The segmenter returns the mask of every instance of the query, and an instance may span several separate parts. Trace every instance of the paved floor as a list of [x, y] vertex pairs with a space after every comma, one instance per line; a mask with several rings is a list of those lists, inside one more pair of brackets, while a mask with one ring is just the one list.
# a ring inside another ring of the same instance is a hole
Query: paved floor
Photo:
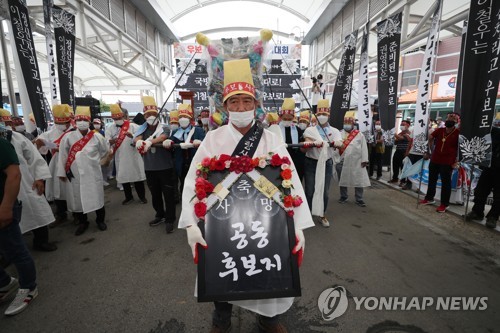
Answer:
[[[370, 333], [393, 332], [471, 332], [500, 332], [500, 234], [475, 223], [466, 223], [453, 213], [437, 214], [431, 206], [417, 207], [415, 198], [388, 187], [381, 182], [373, 182], [373, 186], [365, 191], [366, 208], [357, 207], [351, 198], [347, 204], [338, 204], [338, 187], [333, 183], [327, 215], [332, 223], [330, 229], [319, 226], [306, 230], [306, 251], [301, 273], [302, 295], [282, 318], [290, 332], [365, 332]], [[184, 230], [177, 230], [172, 234], [166, 234], [163, 226], [151, 227], [146, 223], [154, 216], [151, 206], [137, 203], [122, 207], [123, 193], [109, 186], [106, 190], [106, 218], [109, 229], [103, 233], [92, 223], [87, 232], [77, 237], [73, 235], [76, 227], [71, 221], [51, 230], [51, 238], [60, 248], [52, 253], [33, 252], [38, 271], [39, 295], [26, 311], [12, 318], [0, 317], [0, 333], [63, 332], [142, 332], [146, 333], [183, 332], [209, 332], [211, 303], [198, 303], [193, 296], [195, 272]], [[368, 297], [393, 297], [487, 297], [487, 309], [471, 311], [448, 311], [431, 308], [424, 310], [369, 310], [373, 303], [356, 310], [355, 298]], [[324, 321], [318, 308], [318, 298], [324, 290], [334, 286], [343, 286], [347, 291], [349, 304], [346, 313], [331, 321]], [[233, 332], [257, 332], [254, 314], [236, 307], [233, 311]], [[0, 311], [4, 311], [8, 304], [0, 304]], [[30, 244], [31, 235], [25, 237]], [[12, 266], [9, 271], [16, 273]]]

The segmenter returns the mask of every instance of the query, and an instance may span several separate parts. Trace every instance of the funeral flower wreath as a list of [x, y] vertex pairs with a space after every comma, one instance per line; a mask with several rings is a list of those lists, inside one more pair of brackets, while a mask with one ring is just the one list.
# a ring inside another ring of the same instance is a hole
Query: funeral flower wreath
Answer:
[[214, 185], [208, 181], [208, 176], [210, 172], [217, 171], [223, 171], [227, 169], [231, 172], [240, 173], [246, 173], [258, 168], [263, 169], [268, 166], [281, 168], [280, 176], [282, 180], [280, 187], [280, 198], [287, 213], [292, 218], [294, 214], [293, 208], [301, 205], [303, 201], [300, 196], [290, 194], [291, 188], [293, 188], [291, 163], [288, 157], [281, 157], [277, 154], [270, 152], [268, 155], [252, 158], [248, 156], [231, 156], [224, 154], [210, 158], [210, 157], [204, 158], [197, 166], [195, 186], [195, 196], [191, 199], [195, 201], [194, 208], [195, 214], [199, 219], [204, 220], [207, 210], [207, 196], [211, 194], [214, 190]]

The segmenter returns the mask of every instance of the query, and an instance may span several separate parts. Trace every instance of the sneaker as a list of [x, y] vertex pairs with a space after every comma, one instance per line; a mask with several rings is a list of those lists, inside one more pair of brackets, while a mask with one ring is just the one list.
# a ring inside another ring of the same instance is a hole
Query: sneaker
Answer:
[[15, 298], [9, 306], [5, 312], [5, 315], [10, 316], [15, 315], [21, 312], [26, 309], [32, 300], [37, 297], [38, 293], [38, 289], [36, 288], [31, 291], [28, 289], [19, 289], [17, 294]]
[[345, 204], [343, 203], [347, 203], [348, 199], [346, 198], [340, 198], [338, 201], [338, 203]]
[[473, 211], [472, 211], [468, 213], [465, 218], [467, 222], [468, 221], [476, 220], [478, 221], [482, 221], [484, 217], [484, 214], [478, 214], [477, 212]]
[[124, 199], [126, 200], [122, 201], [122, 205], [127, 205], [133, 202], [135, 200], [132, 198], [128, 199]]
[[497, 228], [496, 227], [497, 222], [498, 218], [492, 217], [487, 217], [486, 222], [486, 227], [493, 229]]
[[330, 227], [330, 223], [329, 222], [326, 218], [327, 217], [320, 217], [320, 222], [323, 227]]
[[361, 207], [366, 207], [366, 205], [364, 201], [363, 200], [360, 200], [356, 201], [356, 204]]
[[148, 223], [150, 224], [148, 225], [152, 226], [156, 226], [160, 225], [160, 224], [165, 222], [165, 218], [156, 218]]
[[431, 200], [423, 199], [419, 201], [419, 204], [422, 205], [430, 205], [435, 203], [435, 200]]
[[173, 233], [174, 229], [174, 224], [172, 223], [166, 223], [166, 231], [169, 235], [169, 233]]
[[0, 289], [0, 302], [2, 302], [5, 300], [18, 289], [19, 285], [18, 280], [15, 278], [11, 277], [10, 283]]
[[446, 205], [442, 204], [436, 209], [436, 212], [443, 213], [447, 211], [445, 210], [447, 210], [449, 206], [444, 206]]

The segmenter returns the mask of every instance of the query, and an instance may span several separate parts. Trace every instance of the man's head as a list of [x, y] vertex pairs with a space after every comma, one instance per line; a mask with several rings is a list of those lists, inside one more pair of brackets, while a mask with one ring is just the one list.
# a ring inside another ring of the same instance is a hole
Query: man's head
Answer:
[[381, 121], [380, 120], [376, 120], [374, 124], [375, 125], [375, 129], [377, 130], [381, 130], [382, 129], [381, 125]]
[[345, 117], [343, 123], [343, 129], [348, 132], [352, 131], [354, 123], [355, 123], [355, 119], [352, 117]]
[[94, 129], [99, 130], [101, 129], [101, 124], [102, 126], [101, 120], [97, 118], [94, 118], [92, 122]]
[[208, 109], [203, 109], [200, 113], [200, 118], [202, 125], [208, 125], [210, 114]]
[[142, 98], [144, 107], [143, 109], [144, 113], [144, 116], [148, 125], [152, 126], [156, 126], [159, 122], [158, 118], [158, 114], [157, 105], [155, 99], [151, 96], [143, 96]]
[[295, 117], [295, 100], [292, 98], [285, 98], [282, 105], [280, 112], [281, 123], [286, 127], [288, 127], [292, 124]]
[[300, 112], [300, 115], [298, 123], [299, 129], [300, 127], [303, 131], [304, 130], [309, 126], [310, 122], [310, 114], [309, 110], [305, 110]]
[[77, 106], [75, 114], [75, 118], [76, 126], [79, 130], [83, 131], [88, 130], [89, 126], [90, 128], [91, 115], [90, 111], [90, 107], [86, 106]]
[[453, 128], [454, 127], [460, 123], [460, 118], [459, 114], [454, 112], [451, 112], [447, 114], [447, 115], [445, 123], [445, 127], [449, 128]]
[[320, 125], [324, 125], [327, 123], [330, 116], [330, 113], [329, 100], [325, 99], [322, 99], [318, 101], [317, 107], [316, 118]]
[[13, 124], [10, 112], [4, 109], [0, 108], [0, 122], [4, 123], [5, 126], [8, 127], [12, 128]]
[[119, 104], [111, 104], [110, 106], [111, 118], [114, 120], [115, 124], [121, 126], [124, 122], [124, 114]]
[[410, 122], [407, 120], [402, 120], [400, 125], [400, 129], [403, 130], [408, 130], [410, 126]]
[[187, 104], [180, 104], [178, 108], [178, 118], [179, 124], [181, 128], [186, 128], [192, 123], [193, 119], [193, 113], [191, 109], [191, 105]]
[[54, 119], [55, 127], [62, 131], [66, 130], [71, 125], [71, 121], [73, 117], [73, 113], [71, 107], [67, 104], [60, 104], [58, 105], [54, 105], [52, 108]]

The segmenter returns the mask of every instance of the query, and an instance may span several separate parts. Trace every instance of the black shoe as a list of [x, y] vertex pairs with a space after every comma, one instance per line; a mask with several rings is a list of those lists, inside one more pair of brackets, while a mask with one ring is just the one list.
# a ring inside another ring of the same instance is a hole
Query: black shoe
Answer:
[[347, 203], [348, 199], [346, 198], [341, 198], [337, 201], [342, 204]]
[[173, 233], [174, 229], [174, 224], [172, 223], [166, 223], [166, 232], [169, 233]]
[[54, 222], [52, 222], [49, 226], [49, 228], [54, 228], [58, 226], [67, 221], [67, 216], [65, 215], [63, 216], [57, 216]]
[[482, 221], [484, 217], [484, 214], [480, 214], [474, 211], [470, 211], [466, 216], [466, 221], [471, 221], [473, 220]]
[[498, 218], [492, 217], [487, 217], [486, 223], [486, 227], [493, 229], [497, 228], [496, 227], [497, 222]]
[[37, 251], [47, 252], [51, 252], [57, 250], [57, 246], [54, 243], [44, 242], [45, 243], [33, 244], [33, 249]]
[[124, 199], [126, 200], [122, 201], [122, 205], [127, 205], [133, 202], [135, 200], [132, 198], [128, 199]]
[[76, 231], [75, 230], [75, 235], [78, 236], [82, 234], [86, 231], [88, 227], [88, 223], [81, 223], [77, 225], [79, 226], [78, 227]]
[[107, 230], [107, 226], [105, 222], [97, 222], [97, 227], [98, 225], [99, 230], [103, 231]]
[[361, 207], [366, 207], [366, 205], [364, 201], [363, 200], [360, 200], [356, 201], [356, 204]]
[[139, 201], [141, 204], [147, 204], [148, 202], [146, 198], [140, 198]]
[[148, 223], [150, 224], [148, 225], [152, 226], [156, 226], [160, 225], [160, 224], [165, 222], [165, 218], [156, 218]]

